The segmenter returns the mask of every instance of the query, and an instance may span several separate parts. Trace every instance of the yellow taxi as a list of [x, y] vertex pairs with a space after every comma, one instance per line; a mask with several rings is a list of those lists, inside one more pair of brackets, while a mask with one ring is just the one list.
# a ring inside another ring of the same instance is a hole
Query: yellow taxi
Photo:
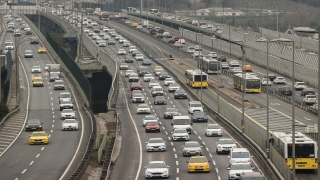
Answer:
[[29, 134], [29, 143], [30, 145], [35, 144], [48, 144], [49, 142], [49, 138], [48, 134], [45, 133], [45, 131], [37, 131], [33, 132], [30, 136]]
[[210, 172], [210, 166], [209, 162], [212, 162], [210, 160], [208, 161], [206, 157], [204, 156], [196, 155], [198, 156], [191, 156], [189, 161], [187, 161], [188, 165], [188, 170], [189, 174], [191, 172]]
[[133, 23], [132, 25], [133, 27], [137, 27], [138, 25], [138, 23]]
[[155, 66], [154, 69], [154, 73], [158, 70], [164, 70], [162, 66]]
[[46, 53], [47, 52], [45, 48], [46, 47], [39, 47], [38, 49], [38, 53]]

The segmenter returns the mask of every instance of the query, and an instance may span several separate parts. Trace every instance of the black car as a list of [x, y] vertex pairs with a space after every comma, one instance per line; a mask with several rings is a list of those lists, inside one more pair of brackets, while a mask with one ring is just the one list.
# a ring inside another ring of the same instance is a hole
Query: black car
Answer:
[[150, 59], [143, 59], [142, 64], [143, 65], [151, 65], [152, 64]]
[[225, 56], [223, 55], [222, 55], [218, 57], [218, 61], [225, 62], [227, 62], [227, 60]]
[[192, 122], [208, 122], [208, 118], [206, 113], [205, 112], [195, 111], [192, 115], [191, 120], [192, 118]]
[[267, 78], [268, 77], [272, 82], [275, 78], [276, 80], [276, 75], [272, 74], [267, 75], [269, 76], [265, 75], [264, 74], [264, 78]]
[[176, 90], [174, 95], [174, 99], [187, 99], [187, 92], [185, 90], [181, 89], [177, 90]]
[[172, 38], [168, 40], [168, 43], [173, 44], [175, 43], [175, 40]]
[[304, 88], [301, 92], [301, 96], [310, 95], [315, 95], [315, 90], [312, 88]]
[[116, 44], [115, 41], [110, 41], [109, 40], [108, 45], [115, 45]]
[[159, 80], [165, 80], [166, 78], [170, 78], [170, 75], [166, 72], [161, 72], [159, 75]]
[[165, 97], [163, 96], [156, 96], [154, 99], [154, 104], [156, 105], [161, 104], [165, 104], [163, 105], [167, 104], [167, 101]]
[[100, 30], [96, 28], [92, 30], [94, 31], [92, 32], [99, 33], [100, 33]]
[[131, 56], [126, 56], [125, 58], [125, 62], [128, 63], [133, 63], [133, 60]]
[[281, 86], [283, 87], [279, 87], [279, 92], [285, 95], [290, 95], [291, 97], [292, 93], [292, 89], [288, 86]]
[[26, 125], [25, 128], [26, 126], [26, 131], [42, 131], [42, 126], [43, 122], [42, 124], [39, 119], [31, 119], [24, 125]]
[[146, 74], [150, 74], [149, 69], [141, 69], [141, 71], [140, 69], [138, 73], [140, 78], [141, 77], [142, 77]]
[[38, 44], [38, 38], [34, 37], [32, 37], [30, 38], [31, 44]]
[[171, 119], [174, 117], [172, 116], [176, 116], [180, 115], [179, 111], [175, 108], [166, 108], [164, 111], [163, 115], [164, 119]]

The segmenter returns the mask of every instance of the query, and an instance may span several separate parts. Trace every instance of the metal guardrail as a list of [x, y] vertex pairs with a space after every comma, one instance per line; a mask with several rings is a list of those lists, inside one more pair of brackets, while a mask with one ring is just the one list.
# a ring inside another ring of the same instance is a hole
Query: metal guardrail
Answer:
[[80, 180], [82, 175], [83, 175], [86, 170], [86, 168], [88, 165], [91, 154], [94, 147], [94, 142], [96, 139], [96, 121], [94, 116], [92, 112], [83, 104], [83, 106], [82, 106], [91, 120], [92, 126], [92, 131], [90, 137], [85, 154], [84, 155], [78, 166], [74, 171], [70, 177], [67, 179], [72, 180]]
[[[215, 111], [210, 107], [205, 104], [204, 103], [205, 109], [209, 115], [216, 118], [220, 123], [224, 125], [224, 127], [228, 129], [234, 133], [240, 139], [247, 145], [260, 161], [262, 161], [265, 167], [269, 172], [271, 176], [275, 179], [283, 179], [282, 175], [279, 173], [277, 169], [269, 159], [267, 159], [265, 152], [252, 140], [237, 127], [231, 122], [220, 114]], [[180, 80], [180, 85], [184, 87], [194, 99], [200, 100], [200, 98], [189, 89], [185, 83], [181, 82], [181, 81], [175, 74], [174, 72], [173, 72], [160, 61], [155, 60], [152, 56], [150, 56], [148, 52], [137, 43], [134, 44], [140, 49], [147, 55], [155, 62], [160, 65], [175, 78], [175, 79]], [[122, 34], [122, 36], [126, 38], [132, 42], [132, 43], [136, 41], [126, 34]]]

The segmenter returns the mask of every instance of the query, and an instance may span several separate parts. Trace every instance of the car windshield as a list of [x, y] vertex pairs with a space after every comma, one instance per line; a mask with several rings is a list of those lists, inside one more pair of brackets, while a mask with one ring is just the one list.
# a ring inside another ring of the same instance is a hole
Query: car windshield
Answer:
[[125, 72], [129, 73], [133, 72], [133, 70], [128, 70]]
[[60, 98], [70, 98], [72, 96], [69, 94], [62, 94], [61, 93]]
[[54, 84], [58, 85], [63, 84], [65, 83], [61, 82], [54, 82]]
[[205, 116], [205, 113], [203, 112], [196, 111], [196, 113], [195, 111], [193, 115], [196, 116]]
[[154, 80], [149, 83], [160, 83], [158, 81]]
[[147, 74], [143, 77], [153, 77], [151, 74]]
[[71, 104], [71, 101], [62, 101], [61, 104]]
[[168, 78], [164, 81], [174, 81], [172, 78]]
[[63, 112], [71, 113], [72, 111], [72, 113], [75, 112], [71, 109], [63, 109], [62, 113]]
[[250, 156], [249, 157], [249, 152], [232, 152], [232, 158], [249, 158]]
[[231, 170], [248, 170], [252, 169], [250, 165], [248, 164], [235, 164], [231, 166]]
[[216, 124], [211, 124], [207, 126], [207, 129], [220, 129], [220, 126]]
[[145, 118], [143, 119], [148, 120], [155, 120], [157, 118], [154, 116], [145, 116]]
[[190, 106], [193, 107], [201, 107], [203, 106], [199, 103], [191, 103]]
[[40, 121], [38, 120], [30, 120], [29, 119], [28, 124], [40, 124]]
[[162, 88], [154, 88], [155, 91], [162, 91]]
[[302, 83], [297, 83], [297, 85], [305, 85], [305, 83], [301, 82]]
[[316, 96], [310, 95], [308, 96], [306, 97], [308, 98], [316, 98]]
[[143, 97], [143, 95], [141, 94], [135, 94], [134, 97]]
[[44, 133], [32, 133], [32, 136], [46, 136], [46, 134]]
[[128, 66], [128, 64], [124, 63], [119, 64], [122, 66]]
[[186, 92], [183, 90], [176, 90], [175, 93], [181, 93], [181, 94]]
[[33, 66], [33, 68], [37, 68], [36, 69], [41, 67], [37, 66]]
[[73, 119], [67, 119], [69, 120], [64, 120], [63, 124], [64, 123], [76, 123], [77, 121]]
[[130, 74], [131, 77], [138, 77], [138, 75], [136, 74]]
[[178, 87], [180, 85], [176, 84], [170, 84], [170, 87]]
[[221, 139], [220, 141], [219, 139], [219, 144], [235, 144], [235, 142], [233, 140], [229, 139]]
[[139, 104], [139, 108], [149, 108], [149, 106], [145, 104], [141, 104], [140, 106]]
[[163, 72], [159, 75], [163, 76], [167, 76], [169, 74], [165, 72]]
[[163, 140], [161, 139], [151, 139], [150, 138], [149, 143], [163, 143]]
[[276, 78], [279, 79], [281, 80], [285, 78], [280, 77]]
[[174, 133], [186, 133], [188, 132], [184, 129], [176, 129], [175, 128]]
[[164, 163], [150, 163], [148, 166], [149, 169], [158, 168], [166, 168], [166, 164]]
[[195, 157], [196, 158], [190, 158], [190, 162], [193, 163], [203, 162], [207, 162], [207, 159], [203, 157], [199, 158]]
[[156, 99], [161, 99], [159, 100], [165, 99], [164, 96], [156, 96]]
[[185, 147], [200, 147], [199, 143], [197, 142], [187, 142], [189, 143], [185, 143]]
[[169, 112], [176, 112], [178, 111], [174, 108], [166, 108], [166, 110], [164, 111]]

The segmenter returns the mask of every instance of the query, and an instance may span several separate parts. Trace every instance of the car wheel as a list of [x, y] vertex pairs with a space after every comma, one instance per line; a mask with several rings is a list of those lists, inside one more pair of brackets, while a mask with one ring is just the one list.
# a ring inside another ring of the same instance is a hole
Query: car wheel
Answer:
[[144, 131], [147, 133], [147, 130]]
[[219, 154], [220, 154], [218, 150], [216, 148], [216, 153]]

